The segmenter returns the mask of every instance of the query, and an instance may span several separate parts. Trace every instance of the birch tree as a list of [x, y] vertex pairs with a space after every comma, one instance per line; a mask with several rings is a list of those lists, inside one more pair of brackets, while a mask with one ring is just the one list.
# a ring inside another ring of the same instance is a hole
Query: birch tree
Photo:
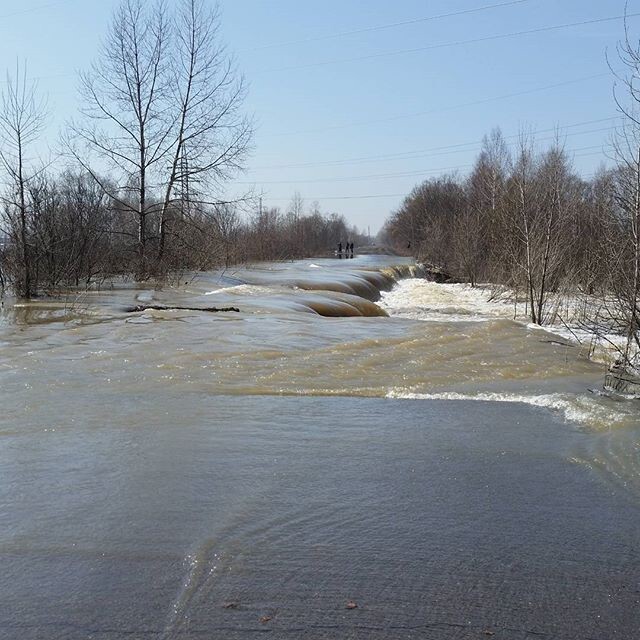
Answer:
[[520, 274], [524, 279], [527, 303], [532, 323], [540, 323], [537, 314], [537, 294], [534, 270], [535, 259], [534, 255], [535, 177], [535, 159], [531, 143], [525, 135], [521, 135], [517, 152], [514, 158], [509, 184], [509, 201], [505, 212], [506, 220], [506, 226], [509, 230], [510, 241], [506, 246], [509, 252], [509, 259], [515, 270], [514, 277], [516, 288]]
[[292, 229], [292, 234], [290, 240], [290, 254], [292, 258], [301, 258], [305, 256], [305, 231], [303, 222], [304, 212], [304, 200], [299, 192], [296, 190], [288, 206], [287, 214], [289, 218], [289, 222]]
[[570, 264], [575, 237], [568, 232], [576, 199], [576, 182], [571, 172], [567, 157], [558, 141], [540, 158], [537, 175], [537, 200], [534, 235], [535, 249], [533, 269], [535, 281], [535, 311], [532, 315], [532, 320], [540, 325], [544, 322], [550, 293], [556, 292]]
[[509, 155], [505, 142], [499, 129], [494, 129], [489, 136], [484, 136], [482, 149], [466, 184], [467, 198], [467, 206], [463, 214], [458, 219], [458, 230], [456, 234], [458, 253], [463, 266], [466, 279], [474, 286], [480, 276], [486, 274], [490, 266], [492, 257], [501, 246], [500, 229], [500, 215], [503, 205], [509, 161]]

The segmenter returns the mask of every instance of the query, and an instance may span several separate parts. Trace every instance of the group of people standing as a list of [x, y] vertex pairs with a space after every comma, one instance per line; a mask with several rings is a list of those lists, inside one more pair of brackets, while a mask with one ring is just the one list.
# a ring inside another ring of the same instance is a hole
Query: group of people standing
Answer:
[[[345, 259], [354, 257], [354, 246], [353, 242], [347, 242], [344, 246], [344, 255]], [[343, 245], [341, 241], [338, 244], [337, 254], [338, 258], [342, 259], [343, 255]]]

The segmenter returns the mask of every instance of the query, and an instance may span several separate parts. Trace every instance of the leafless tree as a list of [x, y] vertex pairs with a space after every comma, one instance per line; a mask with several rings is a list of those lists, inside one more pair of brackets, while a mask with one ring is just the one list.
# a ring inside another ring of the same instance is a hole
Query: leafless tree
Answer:
[[218, 6], [210, 8], [205, 0], [181, 0], [175, 19], [176, 27], [171, 41], [169, 67], [170, 85], [173, 89], [167, 100], [167, 111], [171, 119], [171, 133], [170, 160], [167, 172], [162, 181], [164, 191], [159, 224], [159, 259], [162, 260], [165, 250], [167, 214], [177, 192], [182, 199], [200, 201], [203, 194], [215, 193], [221, 183], [241, 170], [250, 144], [252, 129], [250, 121], [241, 111], [246, 92], [244, 80], [238, 73], [232, 58], [228, 55], [219, 38], [220, 20]]
[[9, 220], [10, 231], [20, 255], [20, 273], [16, 288], [22, 297], [31, 297], [35, 292], [33, 277], [33, 268], [30, 242], [28, 200], [27, 193], [30, 182], [37, 173], [29, 154], [32, 146], [40, 135], [45, 123], [47, 112], [45, 101], [39, 96], [36, 83], [28, 81], [26, 65], [21, 69], [18, 63], [13, 76], [8, 73], [5, 87], [0, 95], [0, 163], [9, 180], [9, 188], [3, 197], [6, 213]]
[[224, 203], [214, 207], [209, 217], [213, 223], [214, 229], [213, 239], [218, 259], [217, 262], [222, 264], [227, 268], [236, 261], [238, 253], [238, 246], [241, 229], [241, 223], [237, 208], [233, 203]]
[[479, 278], [487, 274], [491, 263], [491, 254], [501, 245], [495, 240], [500, 231], [500, 215], [503, 202], [509, 162], [509, 154], [500, 130], [495, 128], [489, 136], [485, 136], [480, 154], [465, 186], [467, 195], [465, 208], [457, 217], [454, 235], [457, 255], [465, 278], [474, 286]]
[[545, 309], [550, 293], [557, 291], [570, 266], [575, 236], [569, 232], [573, 218], [573, 211], [577, 201], [576, 197], [577, 183], [571, 171], [567, 157], [558, 141], [544, 153], [540, 159], [537, 176], [537, 206], [535, 248], [536, 252], [534, 270], [536, 285], [536, 298], [535, 322], [542, 324], [545, 319]]
[[624, 123], [618, 130], [614, 140], [614, 152], [619, 166], [616, 173], [615, 196], [620, 215], [614, 222], [622, 232], [614, 235], [610, 250], [616, 270], [611, 285], [619, 304], [620, 319], [625, 326], [627, 338], [626, 345], [622, 358], [622, 367], [636, 367], [640, 351], [640, 126], [640, 41], [631, 38], [627, 21], [625, 19], [625, 34], [617, 49], [619, 58], [624, 67], [624, 72], [615, 74], [614, 98], [618, 109], [624, 119]]
[[304, 200], [299, 192], [296, 190], [288, 206], [287, 214], [289, 218], [289, 223], [292, 229], [291, 244], [291, 258], [303, 258], [305, 254], [305, 225], [303, 224], [304, 210]]
[[610, 261], [608, 251], [610, 247], [608, 239], [612, 231], [612, 224], [617, 206], [615, 202], [614, 178], [615, 172], [601, 167], [590, 181], [585, 181], [582, 185], [582, 202], [576, 214], [572, 233], [575, 251], [573, 268], [575, 272], [574, 282], [587, 295], [595, 295], [597, 291], [602, 294], [606, 281], [608, 284]]
[[[164, 5], [161, 1], [150, 7], [144, 0], [124, 0], [115, 12], [106, 38], [102, 45], [99, 59], [85, 72], [81, 74], [82, 121], [71, 126], [73, 136], [68, 146], [82, 166], [91, 173], [113, 200], [117, 201], [123, 209], [135, 214], [137, 222], [137, 246], [140, 274], [147, 271], [147, 222], [154, 179], [169, 151], [172, 129], [166, 115], [166, 101], [168, 93], [167, 56], [170, 34]], [[114, 190], [102, 182], [91, 161], [92, 155], [96, 157], [117, 177]], [[78, 141], [85, 144], [79, 148], [75, 145]]]
[[98, 60], [81, 76], [82, 120], [73, 125], [68, 147], [83, 167], [99, 179], [92, 163], [85, 155], [88, 150], [116, 176], [115, 188], [107, 193], [123, 209], [131, 212], [137, 221], [138, 276], [162, 268], [169, 234], [181, 245], [185, 241], [175, 237], [192, 219], [190, 208], [195, 206], [199, 214], [218, 202], [221, 184], [242, 167], [249, 145], [252, 132], [250, 122], [241, 112], [246, 87], [219, 38], [220, 19], [217, 7], [210, 8], [205, 0], [181, 0], [174, 6], [158, 0], [123, 0], [114, 15]]
[[[499, 128], [494, 128], [489, 135], [484, 137], [480, 155], [472, 172], [467, 186], [468, 194], [467, 198], [469, 205], [477, 209], [477, 215], [482, 222], [480, 232], [483, 236], [483, 241], [479, 243], [478, 250], [482, 252], [485, 264], [481, 265], [486, 276], [497, 282], [505, 281], [505, 272], [509, 263], [505, 254], [504, 242], [508, 235], [504, 228], [504, 216], [506, 189], [511, 161], [511, 155]], [[479, 255], [478, 261], [483, 261]]]

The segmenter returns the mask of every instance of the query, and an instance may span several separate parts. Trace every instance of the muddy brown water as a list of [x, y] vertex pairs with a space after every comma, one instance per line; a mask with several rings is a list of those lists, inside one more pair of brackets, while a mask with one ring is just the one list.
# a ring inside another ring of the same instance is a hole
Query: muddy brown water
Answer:
[[[636, 638], [640, 629], [640, 424], [637, 406], [592, 393], [602, 384], [602, 368], [586, 360], [579, 349], [508, 318], [443, 301], [437, 288], [418, 301], [429, 322], [407, 317], [401, 304], [374, 301], [401, 276], [419, 275], [411, 264], [379, 255], [347, 261], [304, 261], [184, 277], [179, 286], [158, 290], [129, 286], [4, 307], [0, 328], [0, 638], [61, 638], [277, 638]], [[240, 313], [157, 310], [127, 314], [126, 307], [149, 303], [185, 306], [237, 306]]]

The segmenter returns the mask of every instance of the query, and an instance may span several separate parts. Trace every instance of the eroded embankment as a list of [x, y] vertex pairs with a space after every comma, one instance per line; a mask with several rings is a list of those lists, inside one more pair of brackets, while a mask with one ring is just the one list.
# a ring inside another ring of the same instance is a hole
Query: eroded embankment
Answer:
[[0, 311], [0, 332], [16, 325], [99, 322], [112, 319], [124, 313], [143, 313], [153, 311], [182, 311], [267, 313], [306, 312], [327, 317], [386, 316], [386, 311], [376, 304], [383, 291], [388, 291], [401, 279], [425, 275], [425, 267], [409, 263], [385, 264], [393, 258], [376, 256], [347, 261], [332, 260], [302, 261], [291, 263], [272, 263], [240, 268], [233, 271], [197, 273], [182, 275], [180, 285], [158, 286], [151, 283], [111, 282], [98, 288], [85, 291], [65, 291], [54, 297], [42, 297], [29, 300], [6, 300]]
[[422, 265], [406, 264], [360, 267], [354, 262], [327, 260], [299, 264], [297, 269], [275, 264], [272, 268], [252, 268], [234, 272], [235, 284], [230, 287], [217, 287], [203, 293], [224, 304], [235, 299], [237, 304], [250, 311], [274, 311], [279, 308], [294, 311], [305, 311], [328, 317], [367, 317], [386, 316], [387, 312], [375, 303], [380, 300], [382, 292], [391, 290], [398, 281], [405, 278], [423, 277], [428, 271]]

